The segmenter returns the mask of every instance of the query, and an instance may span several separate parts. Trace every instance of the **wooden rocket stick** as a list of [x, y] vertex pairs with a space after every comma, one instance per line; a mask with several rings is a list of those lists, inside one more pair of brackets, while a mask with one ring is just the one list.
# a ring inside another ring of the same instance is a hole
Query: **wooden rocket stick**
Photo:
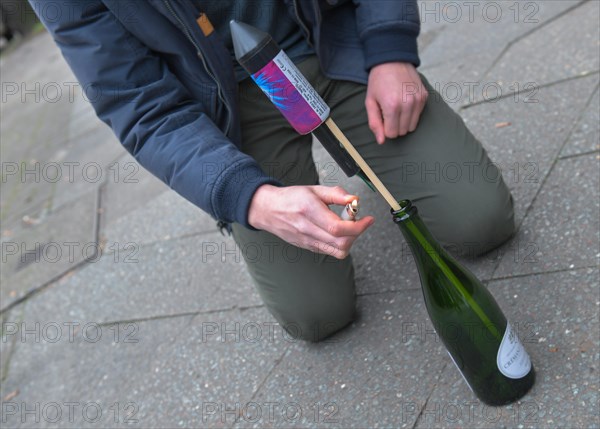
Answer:
[[388, 203], [394, 211], [399, 211], [400, 207], [398, 203], [385, 186], [353, 146], [336, 124], [330, 116], [325, 122], [325, 124], [337, 138], [342, 145], [358, 165], [378, 191]]

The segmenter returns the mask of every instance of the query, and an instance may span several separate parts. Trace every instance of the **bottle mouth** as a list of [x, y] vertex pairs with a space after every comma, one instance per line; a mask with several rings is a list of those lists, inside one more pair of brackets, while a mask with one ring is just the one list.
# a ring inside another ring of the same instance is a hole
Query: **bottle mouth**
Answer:
[[409, 218], [417, 213], [417, 208], [413, 205], [411, 201], [407, 199], [398, 202], [401, 210], [390, 210], [393, 217], [394, 222], [398, 223], [403, 221]]

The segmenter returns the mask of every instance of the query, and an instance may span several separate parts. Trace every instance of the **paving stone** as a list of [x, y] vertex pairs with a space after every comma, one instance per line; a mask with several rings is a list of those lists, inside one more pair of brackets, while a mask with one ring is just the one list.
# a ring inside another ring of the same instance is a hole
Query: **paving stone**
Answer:
[[[54, 76], [55, 71], [60, 70], [59, 76], [64, 77], [66, 72], [66, 76], [73, 76], [69, 68], [63, 59], [58, 48], [48, 33], [44, 31], [32, 37], [24, 42], [19, 48], [14, 50], [7, 55], [3, 54], [0, 58], [0, 70], [2, 74], [2, 80], [11, 81], [21, 81], [32, 80], [45, 75], [50, 75]], [[38, 64], [43, 63], [45, 67], [32, 67], [32, 64]]]
[[[289, 406], [290, 414], [275, 413], [272, 420], [265, 418], [253, 422], [251, 418], [240, 421], [239, 427], [412, 427], [419, 412], [409, 415], [403, 412], [408, 405], [425, 399], [435, 384], [437, 375], [446, 363], [447, 358], [440, 342], [432, 333], [432, 327], [428, 320], [422, 297], [419, 291], [387, 293], [361, 297], [358, 301], [360, 316], [351, 326], [324, 343], [313, 344], [301, 342], [292, 344], [288, 353], [272, 373], [254, 397], [254, 401], [260, 403], [275, 403], [284, 409]], [[295, 417], [291, 403], [297, 404], [296, 408], [302, 411], [302, 416]]]
[[[143, 223], [146, 217], [161, 215], [144, 211], [144, 206], [156, 197], [169, 190], [168, 186], [139, 165], [131, 155], [125, 154], [115, 161], [117, 175], [117, 181], [111, 170], [111, 176], [103, 186], [101, 201], [102, 212], [101, 221], [101, 234], [110, 235], [110, 228], [120, 219], [127, 216], [132, 212], [139, 209], [139, 213], [144, 212], [142, 217], [138, 215], [132, 219], [128, 227], [132, 228], [134, 223]], [[147, 225], [145, 233], [151, 230], [151, 225]], [[129, 222], [122, 219], [120, 222]]]
[[[45, 178], [45, 173], [51, 174], [45, 167], [48, 161], [61, 145], [61, 141], [50, 137], [59, 134], [64, 134], [68, 127], [73, 106], [68, 94], [69, 88], [64, 82], [75, 82], [74, 78], [48, 34], [41, 34], [26, 42], [22, 47], [3, 58], [0, 66], [3, 88], [0, 136], [3, 162], [2, 167], [2, 181], [3, 191], [0, 196], [2, 217], [2, 221], [11, 221], [17, 216], [51, 201], [53, 193], [53, 183]], [[23, 162], [30, 172], [24, 178], [19, 174], [13, 174], [14, 166], [21, 166]], [[30, 66], [38, 61], [45, 64], [43, 68]]]
[[598, 81], [597, 75], [582, 79], [578, 79], [547, 88], [542, 88], [536, 96], [538, 103], [518, 101], [508, 98], [492, 103], [487, 103], [464, 109], [461, 113], [467, 125], [488, 151], [491, 159], [500, 167], [505, 181], [511, 190], [515, 199], [516, 219], [519, 225], [526, 211], [553, 162], [586, 104], [590, 87], [594, 88]]
[[[492, 52], [495, 56], [499, 55], [509, 42], [523, 36], [525, 34], [539, 28], [545, 23], [576, 4], [573, 0], [544, 2], [540, 1], [517, 4], [513, 2], [460, 2], [452, 1], [420, 2], [420, 10], [422, 30], [424, 34], [433, 30], [441, 33], [419, 53], [424, 67], [445, 63], [453, 63], [458, 56], [472, 56]], [[451, 65], [448, 70], [452, 70]]]
[[[421, 31], [417, 40], [418, 44], [418, 48], [419, 52], [426, 52], [428, 46], [431, 44], [442, 34], [445, 27], [444, 24], [437, 23], [433, 23], [435, 21], [431, 20], [427, 24], [429, 25], [421, 25]], [[431, 21], [433, 24], [430, 24]]]
[[[148, 398], [148, 393], [134, 388], [139, 381], [147, 380], [150, 384], [155, 380], [157, 363], [164, 363], [163, 357], [179, 336], [185, 336], [186, 328], [192, 317], [188, 316], [138, 322], [107, 325], [98, 325], [96, 321], [70, 318], [39, 319], [36, 315], [29, 312], [29, 317], [36, 317], [35, 321], [29, 320], [24, 324], [15, 320], [18, 331], [12, 338], [17, 338], [15, 351], [10, 362], [8, 374], [0, 389], [3, 411], [3, 427], [117, 427], [151, 427], [154, 420], [141, 417], [141, 411]], [[168, 385], [156, 387], [154, 394], [156, 398], [162, 398]], [[36, 410], [37, 403], [37, 410], [27, 415], [22, 413], [26, 410]], [[170, 398], [175, 402], [180, 398]]]
[[102, 122], [97, 116], [89, 100], [83, 92], [81, 86], [75, 85], [73, 91], [73, 105], [70, 124], [69, 122], [69, 136], [75, 136], [86, 133], [100, 124], [102, 124]]
[[417, 427], [522, 427], [531, 428], [580, 427], [597, 427], [599, 423], [599, 348], [600, 329], [598, 316], [600, 308], [599, 291], [599, 277], [597, 269], [581, 269], [567, 272], [551, 273], [493, 281], [489, 287], [512, 324], [518, 324], [518, 333], [532, 360], [536, 373], [536, 383], [531, 392], [517, 402], [508, 407], [487, 407], [475, 399], [455, 368], [448, 366], [427, 403]]
[[600, 208], [598, 183], [600, 183], [600, 163], [597, 153], [558, 161], [541, 191], [515, 239], [519, 251], [508, 252], [503, 258], [497, 271], [495, 277], [570, 269], [577, 267], [594, 266], [600, 264]]
[[[510, 47], [490, 72], [486, 78], [497, 81], [505, 92], [515, 82], [519, 82], [522, 86], [529, 82], [534, 82], [536, 86], [600, 70], [600, 57], [597, 53], [600, 48], [600, 29], [597, 23], [597, 18], [600, 11], [600, 3], [592, 1], [584, 3], [570, 13], [552, 22], [535, 32], [521, 39]], [[570, 33], [570, 38], [564, 35]]]
[[[122, 215], [111, 222], [102, 230], [102, 235], [107, 242], [117, 242], [123, 244], [130, 242], [144, 244], [202, 233], [206, 233], [218, 231], [215, 220], [210, 216], [172, 190], [168, 190], [153, 198], [149, 202], [130, 212], [126, 215]], [[121, 186], [118, 188], [130, 193], [136, 186]], [[107, 204], [106, 213], [110, 215], [114, 208], [114, 204]], [[125, 198], [126, 194], [118, 197]]]
[[[456, 110], [465, 105], [479, 101], [493, 99], [513, 93], [517, 86], [521, 89], [529, 89], [525, 85], [532, 80], [525, 80], [519, 73], [512, 81], [499, 85], [495, 75], [486, 73], [501, 56], [508, 61], [522, 64], [524, 58], [502, 55], [510, 41], [518, 42], [519, 37], [529, 38], [524, 34], [542, 32], [544, 24], [577, 3], [572, 1], [532, 2], [523, 3], [505, 2], [450, 2], [421, 2], [421, 16], [423, 37], [427, 43], [421, 48], [420, 55], [422, 62], [420, 70], [448, 104]], [[427, 35], [430, 30], [435, 33], [434, 41], [429, 41]], [[532, 91], [525, 91], [522, 98], [532, 95]]]
[[51, 205], [54, 187], [57, 179], [56, 166], [50, 165], [48, 161], [57, 150], [57, 144], [44, 139], [45, 134], [56, 127], [64, 127], [67, 122], [70, 107], [68, 103], [57, 103], [51, 106], [47, 103], [38, 107], [26, 121], [2, 122], [1, 133], [0, 138], [3, 156], [3, 176], [2, 180], [3, 190], [1, 199], [2, 205], [2, 220], [9, 222], [33, 209], [42, 205]]
[[[54, 209], [91, 191], [109, 174], [114, 173], [106, 168], [123, 150], [108, 127], [100, 122], [81, 93], [81, 89], [49, 36], [43, 35], [27, 42], [23, 49], [27, 50], [30, 43], [35, 43], [33, 50], [46, 65], [43, 71], [33, 67], [34, 73], [28, 70], [19, 75], [15, 75], [14, 57], [20, 49], [9, 56], [10, 67], [6, 65], [7, 76], [3, 73], [3, 88], [7, 88], [7, 94], [3, 94], [2, 106], [3, 112], [1, 134], [3, 161], [2, 219], [9, 223], [42, 207]], [[46, 47], [47, 51], [40, 52], [38, 44]], [[19, 115], [3, 114], [17, 110]]]
[[434, 89], [450, 107], [457, 111], [463, 106], [482, 99], [489, 89], [497, 87], [496, 83], [484, 79], [485, 73], [493, 64], [499, 52], [492, 50], [487, 50], [481, 52], [456, 55], [451, 59], [442, 63], [435, 63], [431, 65], [425, 65], [419, 69]]
[[62, 144], [59, 154], [65, 156], [57, 162], [62, 173], [62, 180], [56, 182], [53, 192], [52, 205], [57, 206], [78, 197], [89, 189], [97, 187], [104, 183], [131, 180], [141, 167], [119, 163], [120, 159], [126, 152], [116, 139], [110, 129], [105, 125], [97, 123], [95, 127], [87, 133], [73, 138], [69, 138], [69, 141]]
[[23, 317], [23, 306], [0, 313], [1, 338], [0, 339], [0, 381], [4, 381], [8, 373], [9, 364], [17, 343], [17, 335], [9, 335], [16, 330], [16, 327]]
[[32, 214], [32, 218], [10, 224], [3, 224], [1, 276], [2, 282], [0, 289], [2, 309], [56, 277], [88, 258], [93, 258], [97, 248], [96, 235], [96, 213], [97, 191], [93, 190], [77, 200], [65, 205], [54, 211]]
[[241, 251], [236, 248], [232, 239], [213, 233], [143, 246], [133, 243], [121, 250], [115, 243], [106, 243], [106, 254], [53, 284], [31, 302], [30, 312], [40, 318], [64, 317], [91, 320], [99, 323], [147, 318], [214, 310], [260, 305], [261, 301], [246, 270]]
[[596, 151], [600, 150], [600, 94], [597, 87], [595, 92], [591, 99], [590, 103], [585, 112], [580, 119], [576, 129], [570, 137], [568, 142], [563, 148], [560, 154], [561, 157], [575, 155], [592, 151]]
[[[292, 339], [283, 335], [280, 327], [273, 325], [273, 319], [264, 308], [196, 315], [179, 339], [156, 362], [151, 377], [132, 379], [132, 387], [140, 396], [140, 421], [149, 422], [152, 427], [202, 427], [207, 428], [232, 427], [239, 412], [249, 416], [251, 411], [255, 410], [253, 394], [263, 382], [282, 358]], [[266, 414], [268, 405], [259, 404]]]

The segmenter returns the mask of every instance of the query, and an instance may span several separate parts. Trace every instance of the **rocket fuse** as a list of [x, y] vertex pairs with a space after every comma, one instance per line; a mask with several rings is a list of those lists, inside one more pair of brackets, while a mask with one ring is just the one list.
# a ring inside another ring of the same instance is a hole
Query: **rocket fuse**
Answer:
[[357, 174], [371, 186], [365, 178], [356, 162], [341, 145], [339, 141], [328, 127], [321, 125], [329, 118], [330, 108], [289, 58], [279, 47], [269, 34], [249, 25], [232, 20], [230, 26], [236, 59], [249, 74], [256, 83], [299, 134], [313, 133], [348, 177]]

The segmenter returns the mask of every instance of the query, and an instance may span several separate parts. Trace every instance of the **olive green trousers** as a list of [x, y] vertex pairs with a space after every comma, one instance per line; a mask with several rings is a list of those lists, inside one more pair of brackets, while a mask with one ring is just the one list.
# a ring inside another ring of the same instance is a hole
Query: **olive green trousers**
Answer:
[[[513, 203], [511, 194], [501, 177], [500, 171], [489, 159], [481, 144], [466, 127], [461, 119], [422, 76], [430, 95], [416, 130], [403, 137], [388, 140], [382, 145], [378, 145], [369, 127], [365, 107], [366, 86], [348, 81], [330, 80], [321, 73], [315, 56], [298, 63], [299, 68], [318, 91], [331, 108], [331, 116], [382, 181], [396, 198], [409, 199], [418, 206], [421, 217], [433, 234], [442, 244], [464, 252], [468, 250], [479, 254], [492, 249], [508, 239], [514, 232]], [[253, 231], [235, 223], [232, 227], [234, 239], [240, 247], [250, 273], [268, 310], [291, 336], [310, 341], [322, 340], [353, 321], [355, 314], [356, 295], [352, 257], [340, 260], [296, 247], [265, 231]], [[311, 151], [312, 135], [298, 135], [250, 78], [239, 84], [243, 140], [242, 150], [257, 160], [263, 169], [286, 185], [318, 185], [318, 177]]]

